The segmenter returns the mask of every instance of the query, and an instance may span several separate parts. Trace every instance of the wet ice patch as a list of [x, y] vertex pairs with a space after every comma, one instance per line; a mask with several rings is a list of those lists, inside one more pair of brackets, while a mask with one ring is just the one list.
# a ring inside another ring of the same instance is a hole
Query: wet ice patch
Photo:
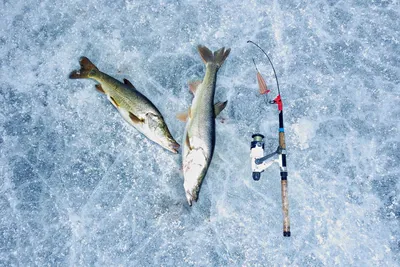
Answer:
[[306, 118], [300, 118], [297, 123], [292, 124], [290, 127], [291, 131], [295, 134], [296, 138], [295, 140], [296, 144], [301, 150], [308, 149], [309, 147], [309, 142], [313, 142], [312, 141], [315, 136], [317, 127], [316, 126], [316, 122], [310, 120]]

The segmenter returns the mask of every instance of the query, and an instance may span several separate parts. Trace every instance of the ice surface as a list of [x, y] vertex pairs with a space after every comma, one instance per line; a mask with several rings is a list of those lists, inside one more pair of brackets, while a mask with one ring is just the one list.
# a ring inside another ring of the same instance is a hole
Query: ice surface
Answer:
[[[0, 236], [0, 266], [331, 266], [400, 266], [400, 191], [399, 86], [400, 82], [399, 7], [397, 1], [271, 1], [96, 1], [2, 1], [0, 24]], [[174, 137], [182, 140], [184, 124], [175, 119], [175, 114], [186, 110], [192, 99], [186, 82], [203, 77], [204, 67], [195, 48], [200, 43], [215, 50], [225, 45], [233, 50], [218, 75], [216, 101], [228, 99], [228, 105], [217, 121], [217, 141], [214, 158], [201, 189], [199, 201], [190, 208], [186, 202], [180, 165], [181, 159], [149, 141], [126, 123], [104, 97], [96, 91], [92, 81], [67, 79], [69, 72], [77, 68], [79, 56], [86, 55], [102, 70], [119, 79], [127, 78], [161, 110]], [[284, 104], [289, 178], [289, 197], [292, 238], [283, 238], [279, 169], [275, 164], [256, 183], [251, 177], [249, 146], [252, 133], [259, 132], [266, 136], [266, 147], [271, 151], [276, 148], [278, 123], [276, 107], [266, 106], [257, 93], [256, 77], [251, 58], [255, 58], [271, 90], [276, 90], [271, 70], [264, 56], [253, 46], [245, 43], [250, 39], [258, 43], [271, 55], [279, 76]]]

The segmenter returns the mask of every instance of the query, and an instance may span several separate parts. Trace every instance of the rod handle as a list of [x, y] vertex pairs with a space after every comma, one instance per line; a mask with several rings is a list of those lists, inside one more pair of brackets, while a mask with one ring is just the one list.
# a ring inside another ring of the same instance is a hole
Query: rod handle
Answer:
[[287, 172], [285, 176], [282, 176], [282, 172], [281, 174], [282, 177], [281, 182], [282, 204], [283, 220], [283, 236], [288, 237], [290, 237], [290, 227], [289, 210], [288, 193], [287, 184], [288, 186], [287, 179]]

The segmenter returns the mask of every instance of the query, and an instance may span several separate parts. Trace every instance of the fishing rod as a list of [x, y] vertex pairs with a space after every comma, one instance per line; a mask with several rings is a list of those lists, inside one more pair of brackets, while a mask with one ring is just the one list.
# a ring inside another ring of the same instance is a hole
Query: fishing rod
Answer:
[[[279, 154], [279, 159], [281, 182], [282, 208], [283, 214], [283, 236], [290, 237], [289, 203], [288, 200], [288, 183], [287, 178], [288, 176], [286, 162], [286, 151], [285, 136], [283, 118], [283, 106], [278, 79], [275, 69], [271, 60], [265, 51], [257, 44], [250, 40], [246, 43], [251, 43], [259, 48], [267, 58], [273, 70], [277, 86], [278, 96], [268, 103], [273, 104], [277, 104], [279, 115], [279, 145], [276, 151], [270, 154], [264, 156], [264, 136], [260, 134], [252, 134], [253, 141], [251, 143], [251, 153], [253, 177], [254, 180], [259, 180], [263, 171], [271, 165], [273, 164], [274, 160], [266, 161]], [[257, 71], [257, 77], [260, 93], [267, 95], [270, 91], [267, 87], [265, 81], [262, 76], [257, 67], [253, 57], [253, 62]]]

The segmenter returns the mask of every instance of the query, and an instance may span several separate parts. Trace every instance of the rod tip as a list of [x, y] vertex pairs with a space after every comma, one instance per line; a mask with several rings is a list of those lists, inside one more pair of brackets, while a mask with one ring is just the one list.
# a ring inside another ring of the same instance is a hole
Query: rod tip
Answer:
[[284, 231], [283, 234], [284, 237], [290, 237], [291, 236], [291, 232], [289, 231]]

